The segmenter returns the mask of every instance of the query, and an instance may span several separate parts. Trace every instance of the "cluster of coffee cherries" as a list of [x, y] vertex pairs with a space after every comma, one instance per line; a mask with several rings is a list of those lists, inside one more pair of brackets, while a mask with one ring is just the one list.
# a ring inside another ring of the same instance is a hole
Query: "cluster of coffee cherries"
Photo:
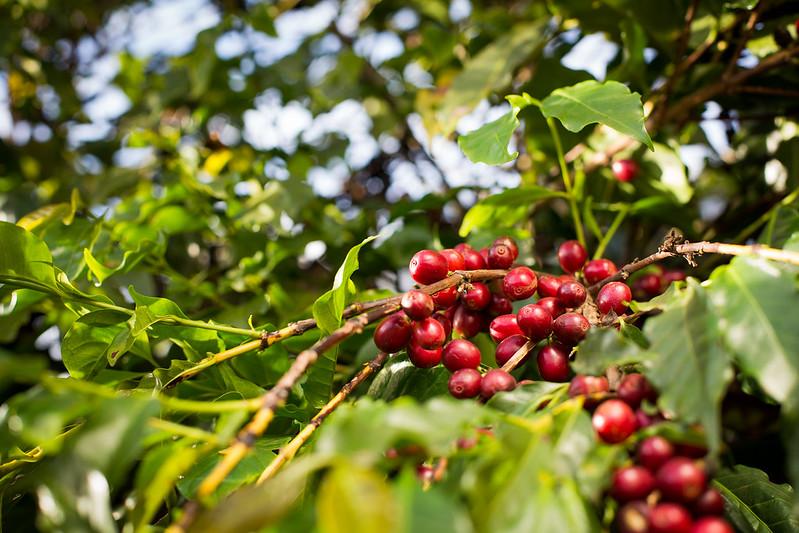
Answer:
[[[495, 392], [515, 389], [516, 380], [503, 369], [491, 369], [483, 375], [478, 371], [482, 358], [479, 348], [468, 340], [486, 329], [497, 345], [495, 353], [497, 366], [502, 367], [528, 342], [543, 343], [537, 354], [538, 373], [547, 381], [564, 382], [570, 377], [569, 356], [573, 349], [585, 336], [591, 325], [582, 312], [588, 293], [585, 284], [592, 285], [618, 272], [616, 266], [608, 259], [588, 260], [587, 251], [576, 241], [567, 241], [558, 248], [558, 261], [565, 275], [537, 274], [527, 266], [513, 266], [519, 252], [516, 243], [508, 237], [500, 237], [488, 248], [478, 251], [465, 244], [441, 251], [423, 250], [414, 255], [409, 266], [411, 277], [421, 285], [430, 285], [445, 278], [450, 272], [489, 269], [509, 270], [503, 278], [489, 284], [473, 281], [428, 294], [421, 290], [410, 290], [401, 299], [402, 311], [388, 317], [376, 329], [373, 340], [379, 349], [392, 354], [406, 348], [411, 363], [421, 368], [431, 368], [441, 363], [453, 373], [449, 382], [450, 393], [457, 398], [491, 397]], [[600, 289], [594, 304], [602, 315], [619, 315], [625, 312], [632, 297], [630, 288], [622, 282], [609, 282]], [[512, 302], [530, 299], [537, 294], [538, 299], [514, 312]]]

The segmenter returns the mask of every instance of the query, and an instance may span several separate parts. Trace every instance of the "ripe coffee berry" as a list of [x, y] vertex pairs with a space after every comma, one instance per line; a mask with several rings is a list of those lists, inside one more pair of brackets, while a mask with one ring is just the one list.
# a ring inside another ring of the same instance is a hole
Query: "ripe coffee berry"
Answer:
[[470, 368], [475, 369], [479, 367], [481, 360], [481, 353], [478, 347], [468, 340], [462, 339], [456, 339], [451, 341], [444, 347], [442, 357], [442, 362], [445, 367], [452, 372], [462, 369]]
[[592, 423], [599, 436], [604, 442], [612, 444], [618, 443], [627, 439], [636, 430], [636, 421], [634, 413], [628, 405], [621, 400], [613, 399], [605, 401], [598, 406], [593, 415], [592, 419]]
[[413, 328], [412, 324], [404, 313], [396, 313], [384, 319], [377, 327], [374, 334], [374, 342], [378, 349], [387, 353], [396, 353], [405, 347], [410, 340]]
[[624, 182], [632, 181], [637, 176], [639, 169], [638, 165], [634, 160], [626, 159], [621, 159], [613, 162], [611, 166], [612, 171], [617, 180]]
[[538, 279], [538, 294], [542, 297], [557, 297], [557, 292], [563, 282], [562, 280], [557, 277], [550, 275], [541, 275]]
[[507, 246], [510, 250], [514, 261], [518, 258], [519, 252], [518, 247], [516, 243], [512, 238], [506, 236], [504, 237], [499, 237], [494, 241], [493, 245], [502, 245]]
[[574, 346], [580, 342], [585, 336], [590, 327], [590, 323], [583, 315], [576, 313], [564, 313], [555, 319], [553, 323], [553, 331], [556, 338], [563, 343]]
[[614, 263], [607, 259], [602, 258], [589, 261], [583, 268], [583, 273], [588, 284], [594, 284], [607, 278], [616, 273], [618, 269]]
[[449, 338], [452, 332], [452, 324], [451, 320], [447, 316], [447, 315], [442, 312], [438, 312], [431, 316], [441, 324], [445, 331], [445, 338]]
[[690, 533], [734, 533], [734, 530], [730, 524], [725, 520], [720, 517], [703, 517], [699, 519], [694, 523]]
[[537, 356], [537, 362], [539, 373], [545, 381], [556, 382], [563, 382], [567, 381], [570, 373], [569, 362], [569, 353], [562, 347], [558, 345], [548, 345], [541, 348]]
[[514, 377], [507, 372], [500, 369], [491, 369], [482, 377], [481, 384], [481, 390], [480, 394], [483, 399], [487, 400], [494, 396], [497, 392], [510, 391], [516, 387], [516, 381]]
[[426, 349], [434, 349], [442, 346], [446, 338], [446, 332], [441, 323], [429, 316], [428, 318], [414, 323], [411, 338], [412, 343]]
[[474, 398], [480, 394], [482, 376], [476, 369], [470, 368], [464, 368], [454, 372], [450, 377], [448, 384], [449, 391], [452, 396], [459, 399]]
[[482, 331], [484, 324], [484, 318], [481, 312], [472, 311], [459, 304], [454, 313], [452, 322], [453, 328], [453, 332], [462, 337], [467, 338], [473, 337]]
[[649, 517], [649, 533], [691, 533], [692, 523], [692, 519], [690, 513], [682, 506], [678, 504], [665, 502], [655, 506], [650, 512]]
[[511, 269], [503, 280], [503, 293], [511, 300], [521, 300], [529, 298], [535, 294], [537, 286], [537, 279], [535, 273], [528, 267], [521, 266]]
[[[527, 343], [528, 339], [523, 335], [513, 335], [506, 338], [499, 343], [495, 351], [495, 357], [497, 365], [501, 367], [505, 365], [519, 349]], [[522, 363], [530, 356], [526, 355]]]
[[492, 294], [491, 302], [488, 307], [488, 312], [493, 316], [497, 316], [507, 314], [511, 314], [513, 310], [512, 302], [507, 298], [503, 296], [495, 294]]
[[583, 396], [588, 396], [603, 393], [609, 391], [609, 383], [606, 377], [600, 376], [577, 375], [572, 380], [568, 389], [568, 394], [571, 398], [582, 395]]
[[405, 293], [401, 300], [401, 306], [406, 315], [413, 320], [421, 320], [432, 315], [434, 308], [434, 302], [431, 296], [420, 291], [412, 290]]
[[653, 472], [657, 472], [659, 468], [674, 456], [674, 446], [667, 440], [660, 436], [652, 436], [644, 439], [639, 445], [637, 455], [638, 463]]
[[560, 265], [564, 272], [571, 274], [579, 271], [585, 263], [588, 257], [585, 249], [577, 240], [571, 240], [563, 243], [559, 248], [557, 254]]
[[719, 491], [713, 488], [707, 488], [696, 500], [693, 505], [694, 512], [698, 515], [722, 515], [724, 512], [724, 500]]
[[647, 414], [644, 410], [639, 408], [635, 412], [639, 430], [650, 426], [663, 420], [659, 415], [651, 415]]
[[464, 259], [465, 265], [464, 270], [472, 270], [485, 269], [487, 265], [482, 255], [477, 251], [473, 249], [469, 248], [467, 249], [459, 250]]
[[509, 247], [502, 244], [495, 244], [488, 250], [488, 255], [487, 264], [488, 268], [497, 269], [507, 269], [513, 264], [514, 258], [513, 254]]
[[619, 315], [623, 314], [626, 310], [632, 298], [632, 294], [630, 288], [625, 284], [621, 282], [610, 282], [602, 287], [599, 292], [596, 299], [596, 303], [599, 310], [602, 314], [607, 314], [612, 311]]
[[495, 342], [499, 342], [510, 336], [523, 334], [517, 322], [517, 316], [512, 314], [507, 314], [505, 315], [501, 315], [493, 319], [489, 327], [489, 332], [491, 337]]
[[553, 329], [553, 319], [551, 314], [545, 308], [535, 304], [530, 304], [522, 307], [516, 315], [517, 323], [522, 333], [534, 341], [539, 341], [549, 336]]
[[690, 459], [683, 457], [675, 457], [670, 459], [659, 468], [656, 475], [657, 485], [663, 496], [669, 500], [681, 502], [690, 502], [698, 498], [705, 491], [707, 481], [705, 472]]
[[410, 360], [417, 368], [432, 368], [439, 364], [442, 356], [442, 348], [426, 349], [412, 342], [408, 347], [407, 351]]
[[676, 281], [684, 281], [687, 277], [685, 273], [681, 271], [673, 270], [667, 270], [663, 272], [662, 278], [664, 285], [669, 285]]
[[661, 277], [656, 274], [645, 274], [636, 281], [637, 285], [647, 296], [652, 297], [659, 295], [662, 291], [662, 282]]
[[454, 249], [445, 249], [439, 252], [446, 259], [449, 271], [464, 270], [465, 266], [465, 262], [463, 257], [460, 252]]
[[437, 292], [431, 296], [436, 308], [441, 309], [445, 309], [454, 305], [458, 299], [458, 294], [456, 285]]
[[620, 469], [615, 472], [613, 476], [611, 488], [611, 494], [618, 502], [623, 503], [635, 500], [644, 500], [655, 487], [655, 479], [648, 469], [638, 466], [628, 466]]
[[551, 315], [554, 319], [561, 315], [564, 311], [564, 310], [557, 298], [551, 297], [547, 297], [541, 298], [535, 304], [547, 310]]
[[619, 533], [648, 533], [649, 529], [648, 523], [650, 510], [649, 506], [645, 502], [639, 501], [628, 503], [622, 506], [617, 513], [616, 518], [616, 526]]
[[583, 304], [586, 298], [586, 289], [582, 284], [575, 280], [576, 281], [567, 281], [562, 283], [557, 292], [557, 298], [564, 308], [576, 308]]
[[474, 282], [465, 290], [461, 297], [461, 300], [464, 306], [469, 309], [474, 311], [481, 310], [488, 306], [491, 301], [491, 293], [488, 287], [485, 283], [478, 282]]
[[448, 269], [446, 257], [433, 250], [423, 250], [416, 253], [411, 260], [409, 266], [409, 270], [412, 278], [418, 283], [426, 285], [436, 282], [446, 277]]
[[652, 401], [656, 398], [655, 391], [649, 382], [642, 374], [632, 373], [624, 376], [621, 381], [617, 389], [617, 396], [624, 401], [634, 409], [638, 407], [644, 399]]

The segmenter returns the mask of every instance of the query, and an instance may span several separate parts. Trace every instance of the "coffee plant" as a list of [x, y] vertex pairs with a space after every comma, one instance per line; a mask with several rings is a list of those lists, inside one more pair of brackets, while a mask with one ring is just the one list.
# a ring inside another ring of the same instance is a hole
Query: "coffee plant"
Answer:
[[132, 532], [354, 531], [703, 533], [799, 531], [799, 154], [799, 5], [785, 0], [462, 2], [107, 2], [0, 1], [0, 484], [0, 527], [3, 531]]

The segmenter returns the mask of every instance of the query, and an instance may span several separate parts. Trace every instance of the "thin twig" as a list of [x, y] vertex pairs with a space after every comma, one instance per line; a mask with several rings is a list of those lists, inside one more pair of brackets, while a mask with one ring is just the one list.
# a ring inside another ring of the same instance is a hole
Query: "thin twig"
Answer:
[[728, 65], [722, 77], [725, 78], [730, 77], [736, 68], [737, 62], [741, 55], [750, 37], [758, 19], [767, 2], [764, 0], [760, 0], [753, 10], [751, 11], [743, 32], [739, 38], [735, 50], [730, 58]]
[[535, 347], [536, 343], [529, 339], [525, 344], [518, 349], [513, 355], [501, 368], [503, 371], [510, 372], [519, 366], [523, 360], [527, 357], [528, 353]]

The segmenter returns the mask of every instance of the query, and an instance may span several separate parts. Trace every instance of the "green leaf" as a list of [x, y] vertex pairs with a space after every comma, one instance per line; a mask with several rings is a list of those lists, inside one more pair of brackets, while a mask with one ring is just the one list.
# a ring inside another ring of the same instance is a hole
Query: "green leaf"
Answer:
[[500, 165], [512, 161], [518, 157], [518, 152], [509, 153], [507, 148], [513, 133], [519, 125], [518, 114], [520, 108], [514, 107], [513, 109], [499, 118], [484, 125], [458, 138], [458, 144], [463, 152], [472, 162], [493, 165]]
[[799, 530], [799, 518], [794, 512], [793, 506], [794, 490], [788, 485], [778, 485], [770, 482], [767, 474], [760, 470], [742, 465], [737, 465], [729, 469], [722, 469], [714, 478], [713, 484], [721, 493], [725, 500], [725, 514], [734, 525], [737, 531], [744, 533], [790, 533]]
[[5, 283], [16, 286], [20, 284], [31, 285], [38, 290], [42, 290], [46, 292], [56, 292], [56, 282], [52, 256], [47, 246], [40, 238], [18, 226], [7, 222], [0, 222], [0, 277], [0, 283]]
[[[652, 163], [654, 167], [660, 171], [659, 180], [649, 182], [657, 189], [673, 196], [675, 200], [681, 204], [689, 203], [693, 195], [693, 189], [688, 179], [685, 166], [678, 153], [667, 145], [656, 143], [652, 152], [648, 152], [643, 155], [644, 160]], [[635, 203], [633, 212], [640, 212], [645, 199]]]
[[591, 328], [586, 337], [579, 345], [575, 359], [571, 364], [572, 369], [579, 374], [602, 375], [608, 367], [615, 365], [623, 365], [642, 361], [646, 357], [637, 344], [612, 328]]
[[791, 391], [799, 390], [799, 329], [796, 325], [795, 311], [799, 305], [799, 298], [792, 269], [760, 258], [737, 257], [728, 265], [716, 269], [711, 278], [710, 296], [725, 343], [734, 353], [735, 360], [745, 374], [755, 378], [764, 391], [780, 402], [786, 401]]
[[129, 272], [146, 257], [156, 251], [164, 248], [165, 244], [163, 238], [157, 241], [147, 240], [140, 241], [135, 250], [128, 250], [124, 252], [122, 259], [115, 267], [107, 267], [96, 259], [89, 248], [84, 248], [83, 253], [84, 259], [89, 269], [96, 279], [99, 284], [101, 284], [110, 277], [116, 274]]
[[442, 366], [438, 366], [431, 369], [421, 369], [412, 364], [404, 354], [392, 357], [386, 365], [377, 374], [369, 387], [368, 394], [372, 398], [390, 401], [403, 396], [410, 396], [420, 401], [424, 401], [447, 392], [447, 385], [449, 378], [449, 372]]
[[394, 486], [403, 516], [403, 530], [409, 533], [424, 531], [433, 531], [437, 533], [473, 533], [473, 527], [464, 506], [451, 491], [434, 484], [428, 488], [424, 488], [417, 478], [414, 470], [406, 468], [401, 473]]
[[614, 81], [600, 82], [590, 80], [568, 87], [556, 89], [542, 101], [542, 111], [545, 116], [559, 119], [567, 130], [577, 133], [590, 123], [601, 123], [646, 145], [653, 151], [653, 145], [644, 125], [643, 107], [638, 93], [632, 93], [625, 85]]
[[496, 395], [490, 399], [487, 405], [493, 408], [507, 413], [524, 416], [536, 413], [540, 406], [545, 402], [550, 400], [559, 394], [565, 392], [567, 385], [560, 383], [554, 383], [543, 381], [539, 381], [530, 384], [522, 385], [510, 392]]
[[383, 475], [353, 464], [343, 464], [337, 466], [327, 473], [321, 484], [316, 502], [319, 530], [323, 533], [350, 533], [395, 532], [400, 530], [398, 506], [392, 492]]
[[512, 226], [527, 216], [531, 208], [535, 203], [552, 198], [569, 198], [565, 193], [539, 186], [532, 185], [504, 191], [481, 200], [471, 207], [464, 217], [458, 234], [463, 238], [475, 229], [480, 227], [503, 228]]
[[130, 331], [124, 320], [129, 317], [116, 312], [105, 310], [99, 310], [88, 313], [76, 320], [66, 334], [61, 347], [63, 363], [72, 377], [82, 379], [89, 379], [106, 366], [106, 355], [111, 345], [119, 346], [119, 341], [115, 344], [117, 337]]

